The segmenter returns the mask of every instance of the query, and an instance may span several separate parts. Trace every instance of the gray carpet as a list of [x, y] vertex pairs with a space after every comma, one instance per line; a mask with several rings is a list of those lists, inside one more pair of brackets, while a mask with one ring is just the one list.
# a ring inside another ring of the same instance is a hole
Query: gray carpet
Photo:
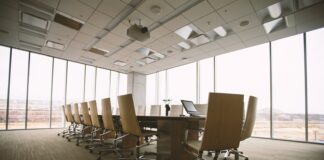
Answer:
[[[61, 130], [54, 129], [42, 130], [0, 131], [0, 160], [96, 160], [97, 155], [89, 153], [84, 147], [75, 145], [75, 142], [70, 142], [56, 135], [56, 133]], [[324, 160], [324, 145], [310, 144], [262, 139], [252, 138], [241, 143], [240, 150], [249, 156], [250, 160], [274, 160], [272, 159], [281, 160]], [[113, 155], [107, 155], [102, 160], [115, 159]], [[212, 159], [207, 157], [206, 157], [206, 159]]]

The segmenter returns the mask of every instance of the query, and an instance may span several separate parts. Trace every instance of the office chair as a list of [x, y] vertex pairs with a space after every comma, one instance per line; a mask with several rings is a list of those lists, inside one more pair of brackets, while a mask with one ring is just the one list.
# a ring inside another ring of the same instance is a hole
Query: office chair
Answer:
[[91, 139], [91, 143], [93, 144], [88, 145], [91, 153], [97, 146], [103, 145], [101, 143], [101, 141], [99, 138], [100, 133], [101, 135], [102, 130], [99, 119], [97, 109], [97, 105], [95, 100], [91, 101], [89, 101], [88, 104], [90, 108], [90, 113], [92, 124], [92, 130], [91, 135], [92, 133]]
[[[257, 98], [253, 96], [251, 96], [249, 97], [247, 113], [244, 124], [242, 129], [241, 136], [240, 140], [242, 141], [247, 139], [251, 137], [253, 130], [256, 118], [256, 112], [257, 102]], [[244, 155], [243, 152], [237, 150], [237, 148], [234, 148], [227, 151], [224, 156], [225, 159], [231, 155], [229, 154], [236, 154], [238, 153], [240, 157], [244, 157], [245, 160], [248, 160], [248, 156]]]
[[[150, 142], [149, 142], [142, 144], [140, 139], [141, 137], [145, 137], [157, 135], [157, 132], [145, 130], [142, 131], [139, 125], [135, 112], [135, 108], [134, 106], [132, 94], [125, 94], [127, 95], [118, 96], [118, 102], [120, 110], [120, 119], [122, 126], [122, 130], [125, 135], [122, 136], [118, 139], [123, 139], [127, 137], [135, 137], [136, 141], [137, 142], [133, 144], [129, 144], [128, 148], [135, 148], [135, 158], [133, 159], [143, 159], [145, 155], [149, 154], [147, 153], [142, 154], [144, 155], [140, 155], [140, 148], [141, 148], [150, 144]], [[118, 158], [121, 159], [129, 159], [127, 158]]]
[[[80, 104], [81, 108], [80, 108], [82, 115], [82, 125], [83, 127], [81, 131], [81, 135], [77, 140], [76, 145], [79, 145], [81, 143], [86, 143], [90, 142], [91, 136], [92, 136], [91, 132], [92, 128], [92, 123], [91, 118], [89, 114], [88, 103], [86, 102], [81, 102]], [[87, 148], [88, 148], [88, 146], [84, 146]]]
[[[202, 159], [203, 151], [215, 151], [216, 153], [215, 159], [217, 158], [220, 151], [233, 148], [238, 148], [240, 142], [241, 130], [242, 130], [243, 110], [244, 105], [243, 101], [244, 95], [233, 94], [215, 93], [210, 93], [209, 95], [207, 116], [202, 141], [196, 140], [185, 140], [184, 143], [186, 150], [196, 156], [196, 159]], [[235, 153], [235, 160], [239, 159], [238, 153]]]
[[[65, 136], [65, 134], [69, 132], [69, 127], [66, 128], [62, 131], [56, 134], [59, 136], [62, 135], [63, 139]], [[63, 105], [62, 104], [62, 109], [65, 122], [68, 122], [67, 117], [65, 110], [65, 106]]]
[[183, 114], [183, 106], [181, 105], [171, 105], [170, 116], [179, 116]]
[[160, 116], [161, 114], [161, 105], [151, 105], [150, 114], [150, 116]]
[[76, 124], [73, 117], [71, 106], [72, 105], [68, 104], [65, 107], [65, 114], [66, 112], [68, 122], [72, 123], [71, 124], [68, 128], [68, 132], [69, 131], [67, 135], [66, 134], [66, 138], [68, 141], [72, 141], [71, 140], [76, 138]]
[[139, 105], [136, 110], [136, 115], [145, 115], [146, 107], [143, 105]]

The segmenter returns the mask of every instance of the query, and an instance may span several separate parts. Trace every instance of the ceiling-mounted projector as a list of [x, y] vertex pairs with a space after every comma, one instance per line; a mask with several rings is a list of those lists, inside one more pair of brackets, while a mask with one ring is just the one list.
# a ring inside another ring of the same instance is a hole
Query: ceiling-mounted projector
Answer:
[[150, 38], [150, 32], [149, 32], [147, 27], [144, 27], [141, 25], [134, 24], [130, 26], [127, 30], [127, 36], [128, 36], [133, 39], [139, 41], [143, 42], [144, 41]]

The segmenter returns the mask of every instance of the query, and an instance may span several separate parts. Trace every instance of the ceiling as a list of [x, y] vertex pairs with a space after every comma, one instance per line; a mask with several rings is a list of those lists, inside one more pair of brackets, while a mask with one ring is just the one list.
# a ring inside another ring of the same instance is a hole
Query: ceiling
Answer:
[[[134, 71], [139, 73], [148, 74], [221, 54], [267, 42], [319, 28], [324, 26], [324, 2], [320, 0], [210, 0], [198, 0], [191, 5], [186, 5], [193, 0], [190, 0], [108, 0], [11, 0], [9, 1], [0, 1], [0, 44], [32, 51], [56, 57], [126, 73]], [[204, 34], [219, 26], [223, 26], [228, 32], [224, 37], [219, 36], [202, 45], [193, 46], [187, 50], [176, 47], [179, 42], [185, 41], [182, 37], [178, 36], [175, 31], [189, 24], [196, 26]], [[45, 32], [41, 34], [30, 32], [23, 28], [21, 22], [21, 10], [34, 14], [41, 14], [36, 16], [44, 17], [43, 12], [47, 16], [50, 22]], [[267, 16], [267, 7], [278, 2], [282, 2], [282, 13], [279, 18], [284, 17], [285, 25], [280, 26], [267, 33], [263, 24], [273, 20]], [[141, 24], [148, 27], [150, 31], [150, 39], [143, 42], [132, 40], [126, 35], [126, 30], [130, 26], [129, 19], [134, 23], [138, 23], [138, 19], [141, 19]], [[54, 17], [57, 12], [63, 13], [72, 17], [83, 23], [80, 30], [71, 29], [53, 21]], [[164, 58], [152, 63], [141, 65], [136, 62], [146, 57], [136, 51], [141, 47], [149, 48], [164, 55]], [[111, 51], [109, 56], [98, 55], [89, 51], [89, 46]], [[64, 45], [63, 50], [55, 49], [45, 46], [47, 40], [59, 43]], [[125, 62], [126, 66], [118, 66], [113, 63], [117, 61]], [[288, 3], [294, 5], [285, 11], [283, 6]], [[105, 32], [100, 39], [95, 38]], [[158, 6], [157, 10], [152, 9], [152, 6]], [[244, 21], [249, 23], [242, 26]], [[125, 12], [129, 8], [132, 12]], [[133, 1], [140, 2], [134, 5]], [[34, 8], [37, 12], [32, 11]]]

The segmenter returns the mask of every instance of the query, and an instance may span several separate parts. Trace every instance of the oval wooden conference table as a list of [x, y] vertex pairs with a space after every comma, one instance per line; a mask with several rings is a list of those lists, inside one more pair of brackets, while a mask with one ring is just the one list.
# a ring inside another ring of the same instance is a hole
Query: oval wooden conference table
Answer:
[[[162, 160], [179, 160], [192, 159], [193, 157], [185, 151], [185, 149], [182, 143], [185, 138], [186, 131], [189, 129], [193, 130], [188, 132], [187, 137], [188, 140], [197, 139], [199, 138], [199, 132], [196, 130], [205, 122], [205, 117], [196, 117], [180, 116], [176, 117], [172, 116], [142, 116], [138, 115], [137, 118], [140, 124], [144, 124], [146, 128], [147, 127], [157, 128], [157, 131], [159, 135], [159, 138], [157, 142], [157, 159]], [[119, 120], [119, 115], [113, 115], [115, 122]]]

